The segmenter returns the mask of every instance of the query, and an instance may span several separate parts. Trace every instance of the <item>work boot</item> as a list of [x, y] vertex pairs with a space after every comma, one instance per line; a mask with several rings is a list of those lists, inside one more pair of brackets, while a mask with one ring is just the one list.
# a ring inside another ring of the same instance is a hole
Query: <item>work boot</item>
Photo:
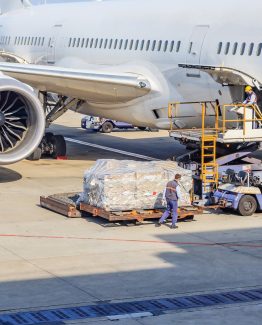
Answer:
[[160, 227], [164, 224], [160, 222], [159, 222], [154, 226], [156, 227]]
[[174, 229], [178, 229], [178, 226], [174, 225], [170, 225], [172, 226], [169, 228]]

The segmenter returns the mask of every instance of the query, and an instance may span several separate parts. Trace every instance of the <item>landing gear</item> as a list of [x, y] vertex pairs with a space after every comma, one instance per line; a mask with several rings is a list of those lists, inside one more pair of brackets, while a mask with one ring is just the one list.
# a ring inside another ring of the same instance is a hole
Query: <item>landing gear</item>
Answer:
[[[58, 118], [70, 109], [76, 110], [84, 103], [81, 100], [73, 98], [69, 98], [65, 96], [61, 96], [54, 94], [43, 92], [39, 92], [39, 99], [41, 100], [46, 116], [46, 126], [47, 128]], [[64, 137], [61, 135], [55, 135], [51, 132], [47, 132], [43, 138], [39, 146], [27, 159], [35, 161], [40, 159], [43, 157], [51, 157], [55, 159], [66, 156], [66, 143]]]
[[64, 137], [61, 135], [55, 135], [52, 133], [48, 132], [44, 137], [38, 148], [28, 157], [28, 160], [35, 161], [40, 159], [43, 157], [51, 157], [55, 159], [66, 156], [66, 143]]

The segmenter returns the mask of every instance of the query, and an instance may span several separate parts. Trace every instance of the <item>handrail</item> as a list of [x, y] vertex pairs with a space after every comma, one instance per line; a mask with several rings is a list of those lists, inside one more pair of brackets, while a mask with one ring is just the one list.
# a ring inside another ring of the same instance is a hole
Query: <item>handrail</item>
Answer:
[[[215, 119], [216, 120], [214, 129], [218, 129], [219, 127], [219, 120], [218, 122], [220, 107], [219, 103], [216, 99], [216, 101], [204, 101], [196, 102], [198, 101], [180, 102], [170, 102], [168, 105], [168, 117], [170, 120], [170, 130], [173, 131], [173, 125], [172, 120], [175, 118], [179, 118], [178, 114], [178, 110], [179, 106], [184, 105], [190, 105], [197, 104], [201, 105], [202, 112], [202, 119], [204, 113], [204, 118], [206, 114], [207, 104], [211, 104], [212, 108], [214, 109]], [[203, 129], [203, 124], [202, 127], [201, 129]]]
[[[259, 108], [256, 104], [252, 105], [240, 104], [224, 104], [223, 107], [222, 129], [222, 133], [225, 134], [228, 129], [227, 127], [229, 123], [243, 123], [243, 134], [245, 137], [247, 129], [247, 124], [245, 123], [257, 122], [261, 122], [262, 124], [262, 114]], [[239, 119], [231, 118], [227, 118], [227, 113], [229, 113], [229, 110], [239, 115], [243, 115], [243, 118], [237, 118]], [[253, 111], [252, 115], [254, 115], [254, 118], [247, 118], [247, 111], [248, 109], [252, 109]], [[239, 113], [236, 111], [232, 111], [232, 109], [237, 109], [237, 108], [241, 109], [242, 107], [243, 111], [244, 112]]]

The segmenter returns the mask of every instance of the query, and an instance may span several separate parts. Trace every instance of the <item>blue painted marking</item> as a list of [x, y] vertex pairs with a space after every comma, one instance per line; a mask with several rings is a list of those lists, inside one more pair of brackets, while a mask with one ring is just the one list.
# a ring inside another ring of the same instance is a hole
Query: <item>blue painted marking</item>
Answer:
[[220, 305], [226, 305], [262, 301], [262, 289], [253, 289], [255, 290], [239, 291], [221, 293], [207, 294], [191, 296], [186, 296], [171, 298], [156, 299], [130, 302], [114, 303], [108, 303], [68, 308], [62, 308], [38, 311], [14, 313], [12, 314], [4, 314], [0, 315], [0, 325], [14, 325], [53, 324], [64, 324], [68, 321], [120, 315], [148, 312], [154, 315], [157, 315], [170, 310], [179, 310]]

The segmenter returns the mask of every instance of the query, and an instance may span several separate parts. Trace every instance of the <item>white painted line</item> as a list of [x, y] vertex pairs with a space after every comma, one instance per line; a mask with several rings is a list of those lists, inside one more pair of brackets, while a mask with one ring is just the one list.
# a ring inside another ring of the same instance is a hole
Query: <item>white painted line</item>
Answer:
[[125, 151], [112, 148], [95, 144], [78, 140], [73, 139], [69, 138], [65, 138], [66, 141], [73, 143], [81, 144], [82, 145], [92, 147], [99, 149], [108, 151], [132, 157], [150, 161], [160, 161], [160, 159], [155, 158], [138, 154]]
[[139, 318], [150, 317], [154, 315], [150, 312], [142, 312], [140, 313], [134, 313], [121, 315], [107, 316], [107, 320], [108, 319], [112, 321], [120, 320], [124, 319]]

